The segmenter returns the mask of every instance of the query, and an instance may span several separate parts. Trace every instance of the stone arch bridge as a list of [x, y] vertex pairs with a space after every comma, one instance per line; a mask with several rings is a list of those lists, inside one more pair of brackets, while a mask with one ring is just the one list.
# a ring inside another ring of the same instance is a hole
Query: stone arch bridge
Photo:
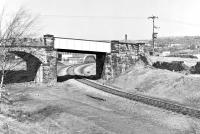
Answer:
[[137, 59], [139, 54], [143, 53], [143, 49], [144, 43], [138, 43], [114, 41], [109, 42], [105, 41], [101, 41], [78, 39], [55, 37], [52, 35], [44, 35], [44, 40], [39, 39], [39, 41], [31, 39], [27, 39], [22, 41], [22, 43], [16, 43], [20, 45], [15, 46], [11, 45], [4, 47], [0, 45], [0, 57], [2, 51], [6, 51], [14, 54], [26, 61], [26, 70], [22, 72], [17, 72], [17, 71], [6, 74], [7, 79], [5, 79], [5, 83], [13, 82], [11, 81], [18, 82], [24, 82], [31, 81], [47, 83], [52, 82], [57, 82], [57, 52], [79, 52], [87, 54], [92, 54], [83, 59], [90, 61], [91, 60], [96, 60], [96, 78], [99, 78], [103, 76], [109, 76], [109, 78], [117, 76], [133, 64], [134, 64]]
[[56, 64], [57, 60], [56, 58], [57, 54], [55, 50], [54, 50], [52, 46], [46, 46], [42, 45], [40, 46], [36, 46], [30, 45], [32, 46], [24, 45], [22, 46], [6, 46], [5, 49], [2, 47], [0, 47], [0, 51], [6, 51], [9, 53], [15, 54], [17, 56], [23, 59], [26, 63], [26, 70], [22, 72], [23, 71], [18, 71], [12, 72], [14, 71], [7, 70], [8, 72], [5, 78], [5, 83], [16, 82], [24, 82], [31, 81], [47, 83], [50, 82], [56, 82], [57, 80], [57, 74], [56, 69], [57, 65]]

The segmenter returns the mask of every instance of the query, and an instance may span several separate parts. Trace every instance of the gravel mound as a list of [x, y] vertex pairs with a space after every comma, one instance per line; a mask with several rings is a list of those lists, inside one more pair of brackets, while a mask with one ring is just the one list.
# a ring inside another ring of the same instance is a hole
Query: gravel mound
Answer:
[[139, 92], [148, 95], [162, 98], [180, 102], [181, 103], [192, 106], [200, 108], [200, 78], [194, 77], [189, 76], [191, 75], [186, 75], [179, 73], [166, 70], [158, 69], [148, 66], [144, 65], [140, 60], [134, 67], [132, 67], [130, 71], [120, 76], [114, 80], [111, 84], [114, 86], [119, 87], [123, 90], [130, 92]]

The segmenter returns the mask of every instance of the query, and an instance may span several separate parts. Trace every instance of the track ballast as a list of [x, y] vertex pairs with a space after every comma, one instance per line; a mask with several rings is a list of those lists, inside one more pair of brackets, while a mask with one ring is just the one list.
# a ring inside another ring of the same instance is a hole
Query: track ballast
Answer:
[[[100, 90], [111, 94], [125, 98], [131, 100], [139, 102], [156, 107], [160, 108], [177, 113], [181, 114], [186, 115], [200, 119], [200, 110], [181, 104], [177, 102], [172, 101], [164, 99], [153, 97], [141, 94], [131, 93], [126, 92], [118, 90], [117, 88], [112, 87], [103, 85], [99, 83], [91, 81], [92, 80], [84, 79], [75, 79], [78, 81], [82, 83]], [[76, 67], [77, 67], [77, 65], [73, 66]]]
[[185, 115], [188, 115], [192, 117], [199, 118], [200, 120], [200, 110], [180, 104], [176, 102], [171, 101], [158, 98], [147, 96], [146, 95], [130, 93], [118, 90], [115, 88], [110, 87], [96, 83], [86, 79], [78, 79], [76, 80], [82, 83], [95, 88], [111, 94], [115, 95], [132, 100], [143, 103], [149, 105], [153, 106], [167, 110], [178, 113]]

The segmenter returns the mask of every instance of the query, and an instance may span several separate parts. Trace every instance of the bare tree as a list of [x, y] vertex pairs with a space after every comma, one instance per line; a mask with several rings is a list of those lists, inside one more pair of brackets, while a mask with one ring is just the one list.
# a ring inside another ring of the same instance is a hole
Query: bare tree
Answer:
[[2, 97], [2, 92], [4, 92], [4, 80], [6, 73], [5, 69], [11, 69], [20, 63], [21, 61], [17, 63], [13, 64], [9, 64], [9, 46], [19, 46], [19, 42], [16, 41], [22, 40], [24, 37], [29, 38], [33, 36], [34, 34], [34, 32], [32, 31], [35, 24], [37, 18], [35, 17], [34, 17], [25, 10], [22, 8], [20, 8], [15, 14], [13, 17], [9, 18], [5, 14], [4, 9], [2, 12], [0, 16], [0, 48], [1, 46], [0, 53], [0, 71], [1, 69], [0, 88], [1, 95]]

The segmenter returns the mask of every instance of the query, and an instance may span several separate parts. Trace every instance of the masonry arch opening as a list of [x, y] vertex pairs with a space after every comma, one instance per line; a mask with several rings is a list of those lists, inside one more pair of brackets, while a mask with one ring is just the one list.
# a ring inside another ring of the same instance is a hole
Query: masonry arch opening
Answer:
[[7, 58], [5, 71], [4, 84], [13, 83], [29, 82], [32, 81], [39, 81], [37, 80], [41, 77], [37, 75], [40, 73], [38, 73], [39, 69], [40, 68], [42, 63], [40, 59], [39, 59], [35, 56], [30, 53], [29, 53], [22, 51], [9, 51], [8, 58]]
[[57, 65], [57, 78], [58, 82], [59, 82], [74, 78], [79, 78], [98, 79], [102, 76], [101, 75], [103, 69], [104, 59], [102, 60], [101, 60], [103, 56], [105, 58], [105, 53], [93, 52], [85, 51], [67, 50], [57, 50], [58, 54], [57, 56], [58, 60]]

